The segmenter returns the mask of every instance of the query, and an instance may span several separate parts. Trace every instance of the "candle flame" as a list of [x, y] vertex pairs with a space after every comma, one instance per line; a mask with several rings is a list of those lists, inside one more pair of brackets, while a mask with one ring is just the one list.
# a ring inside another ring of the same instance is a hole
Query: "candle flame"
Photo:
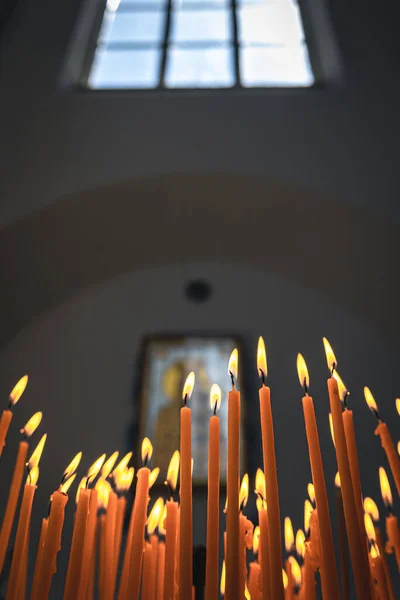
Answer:
[[28, 471], [29, 471], [38, 466], [47, 438], [47, 434], [44, 434], [40, 440], [28, 461], [27, 465]]
[[378, 407], [376, 402], [369, 388], [365, 386], [364, 389], [364, 396], [368, 406], [372, 412], [376, 415], [378, 414]]
[[343, 401], [344, 401], [349, 394], [349, 392], [343, 381], [339, 375], [337, 371], [334, 371], [333, 376], [336, 381], [337, 381], [338, 387], [339, 396], [342, 402]]
[[151, 459], [153, 452], [153, 447], [151, 442], [148, 437], [145, 437], [142, 442], [141, 451], [141, 455], [143, 463], [145, 464]]
[[24, 375], [15, 385], [9, 395], [10, 405], [13, 406], [17, 403], [24, 392], [26, 388], [28, 381], [28, 375]]
[[400, 415], [400, 398], [397, 398], [395, 402], [396, 404], [396, 409], [399, 415]]
[[88, 483], [97, 476], [106, 458], [106, 454], [104, 453], [94, 462], [88, 470], [87, 475], [87, 479]]
[[172, 456], [168, 467], [167, 476], [166, 480], [168, 484], [172, 491], [175, 491], [177, 485], [177, 481], [179, 472], [180, 462], [180, 454], [177, 449]]
[[258, 552], [260, 540], [260, 527], [258, 526], [256, 526], [254, 530], [253, 537], [253, 553], [256, 555]]
[[42, 412], [39, 411], [34, 414], [28, 421], [24, 427], [24, 428], [20, 430], [20, 433], [23, 433], [25, 436], [29, 438], [35, 431], [39, 425], [42, 419]]
[[293, 550], [294, 546], [294, 535], [292, 523], [290, 517], [285, 517], [284, 522], [284, 534], [285, 546], [286, 552], [290, 552]]
[[76, 477], [76, 473], [75, 473], [71, 476], [65, 481], [60, 485], [59, 491], [65, 494], [67, 494], [68, 491], [74, 481]]
[[103, 479], [107, 479], [114, 467], [119, 455], [119, 451], [115, 451], [115, 452], [111, 454], [109, 458], [105, 461], [101, 470], [101, 476]]
[[120, 461], [115, 467], [113, 472], [112, 475], [114, 476], [116, 472], [120, 472], [120, 473], [124, 472], [130, 461], [132, 457], [132, 452], [128, 452]]
[[284, 569], [282, 569], [282, 580], [285, 591], [288, 585], [288, 578], [286, 573]]
[[400, 456], [400, 440], [397, 444], [397, 451]]
[[257, 351], [257, 367], [260, 376], [263, 381], [267, 375], [267, 361], [266, 350], [264, 340], [260, 335], [258, 342]]
[[39, 474], [39, 467], [35, 465], [29, 472], [27, 477], [26, 482], [27, 485], [36, 486], [38, 480]]
[[107, 509], [109, 498], [111, 491], [111, 486], [109, 482], [101, 478], [99, 478], [95, 486], [98, 496], [98, 504], [100, 508]]
[[331, 436], [334, 447], [336, 447], [334, 433], [333, 420], [332, 415], [333, 414], [329, 413], [329, 424]]
[[339, 489], [341, 488], [341, 481], [339, 472], [337, 472], [335, 476], [334, 482], [336, 487]]
[[298, 587], [301, 585], [302, 577], [301, 573], [301, 569], [298, 562], [297, 561], [292, 555], [288, 559], [290, 563], [295, 586]]
[[266, 482], [264, 473], [259, 467], [256, 472], [255, 481], [255, 492], [260, 496], [262, 500], [265, 500], [266, 496]]
[[308, 494], [312, 504], [315, 504], [315, 489], [313, 483], [309, 483], [307, 487]]
[[182, 394], [182, 398], [185, 402], [190, 399], [192, 394], [195, 382], [195, 374], [192, 370], [187, 377], [184, 385]]
[[367, 513], [364, 513], [364, 524], [366, 533], [369, 541], [372, 542], [376, 542], [376, 535], [375, 530], [371, 516]]
[[219, 385], [214, 383], [211, 387], [210, 392], [210, 404], [211, 410], [215, 411], [219, 410], [221, 403], [221, 389]]
[[157, 479], [160, 471], [161, 470], [157, 467], [156, 467], [150, 472], [149, 479], [149, 489], [153, 486]]
[[249, 477], [247, 473], [243, 476], [242, 480], [239, 493], [239, 506], [244, 508], [247, 504], [249, 492]]
[[388, 478], [385, 470], [383, 467], [379, 467], [379, 477], [381, 493], [383, 501], [386, 507], [391, 508], [393, 502], [392, 498], [392, 494]]
[[299, 353], [297, 357], [297, 371], [299, 379], [300, 385], [304, 388], [306, 392], [309, 387], [310, 383], [309, 380], [309, 376], [307, 366], [304, 357]]
[[126, 493], [128, 492], [132, 484], [134, 476], [134, 471], [135, 473], [134, 467], [130, 467], [125, 471], [123, 473], [123, 487], [122, 491]]
[[364, 511], [370, 515], [374, 522], [378, 522], [379, 520], [379, 511], [377, 506], [373, 499], [369, 497], [365, 497], [363, 503]]
[[78, 452], [67, 467], [66, 468], [63, 475], [62, 481], [64, 482], [74, 474], [78, 467], [80, 463], [82, 456], [82, 452]]
[[311, 503], [307, 498], [304, 503], [304, 530], [307, 536], [308, 536], [310, 528], [310, 519], [313, 511], [313, 507]]
[[86, 476], [82, 478], [77, 488], [75, 500], [76, 504], [78, 504], [81, 489], [85, 489], [87, 485], [87, 480], [88, 478]]
[[221, 575], [220, 588], [220, 592], [222, 596], [225, 596], [225, 587], [226, 571], [225, 560], [223, 560]]
[[164, 535], [166, 535], [165, 520], [166, 520], [167, 512], [166, 504], [164, 504], [163, 510], [158, 526], [159, 534]]
[[327, 338], [323, 337], [323, 341], [326, 358], [328, 367], [331, 373], [333, 373], [337, 367], [337, 360], [334, 353], [332, 348]]
[[237, 380], [238, 374], [238, 351], [236, 347], [231, 353], [228, 365], [228, 372], [233, 378]]
[[295, 541], [296, 551], [299, 557], [304, 558], [305, 552], [305, 535], [302, 529], [299, 529], [298, 531], [297, 529]]
[[380, 555], [378, 546], [374, 544], [374, 545], [371, 546], [370, 553], [371, 558], [375, 558]]
[[147, 524], [147, 529], [148, 535], [152, 535], [157, 527], [163, 512], [164, 505], [164, 501], [161, 497], [156, 500], [153, 506], [148, 517]]
[[251, 598], [249, 590], [247, 586], [247, 584], [245, 581], [245, 600], [251, 600]]

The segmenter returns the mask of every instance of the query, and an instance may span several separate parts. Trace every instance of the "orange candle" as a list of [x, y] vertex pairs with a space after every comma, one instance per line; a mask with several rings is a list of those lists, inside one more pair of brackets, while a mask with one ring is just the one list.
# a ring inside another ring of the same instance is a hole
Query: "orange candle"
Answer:
[[259, 557], [259, 561], [261, 565], [262, 596], [262, 600], [272, 600], [271, 583], [269, 573], [270, 575], [270, 550], [269, 539], [268, 522], [267, 505], [265, 500], [266, 490], [265, 476], [261, 469], [257, 469], [255, 483], [255, 490], [258, 496], [257, 501], [258, 516], [260, 531], [260, 537], [258, 549]]
[[64, 591], [64, 600], [76, 600], [78, 593], [80, 583], [83, 560], [84, 543], [86, 534], [90, 499], [90, 490], [85, 488], [78, 489], [78, 500], [70, 552], [69, 561]]
[[239, 568], [239, 472], [240, 450], [240, 394], [235, 388], [235, 379], [237, 379], [238, 353], [236, 348], [232, 353], [230, 358], [228, 370], [232, 380], [232, 390], [229, 394], [228, 399], [228, 451], [227, 474], [227, 507], [226, 530], [227, 535], [225, 596], [230, 600], [241, 600], [239, 587], [240, 583]]
[[386, 560], [385, 551], [382, 539], [382, 535], [380, 530], [377, 526], [375, 529], [376, 537], [376, 543], [378, 547], [380, 557], [381, 557], [387, 585], [390, 600], [396, 600], [396, 599], [390, 574], [387, 562]]
[[294, 584], [291, 564], [289, 560], [286, 560], [285, 566], [285, 570], [287, 578], [287, 583], [288, 581], [285, 591], [285, 600], [294, 600]]
[[239, 494], [239, 506], [240, 510], [239, 521], [239, 597], [242, 598], [245, 594], [245, 587], [247, 575], [246, 551], [247, 543], [247, 534], [249, 522], [246, 516], [242, 514], [242, 509], [247, 505], [249, 486], [249, 478], [247, 473], [243, 477]]
[[158, 537], [154, 534], [155, 530], [158, 526], [164, 510], [164, 502], [162, 498], [158, 498], [149, 514], [147, 522], [147, 530], [150, 544], [146, 544], [144, 556], [142, 590], [142, 596], [143, 600], [154, 600], [156, 591], [157, 575], [156, 573], [158, 557]]
[[261, 571], [260, 566], [255, 560], [249, 564], [249, 569], [250, 571], [249, 576], [248, 587], [250, 595], [251, 600], [261, 600], [262, 597], [260, 591], [259, 584], [259, 580], [261, 575]]
[[337, 515], [339, 534], [340, 561], [341, 577], [342, 600], [349, 600], [349, 579], [347, 553], [347, 541], [345, 527], [345, 523], [343, 507], [343, 501], [340, 486], [340, 477], [338, 472], [335, 478], [335, 484], [337, 488], [336, 502], [337, 504]]
[[[342, 407], [336, 379], [332, 376], [327, 380], [335, 443], [336, 454], [341, 483], [345, 520], [356, 591], [359, 598], [371, 599], [371, 593], [369, 577], [369, 567], [365, 539], [361, 537], [351, 475], [342, 415]], [[328, 365], [333, 375], [337, 366], [337, 362], [328, 341], [324, 337], [324, 343]]]
[[38, 600], [39, 596], [39, 578], [43, 556], [43, 551], [47, 532], [48, 522], [48, 518], [43, 518], [41, 528], [39, 541], [37, 550], [33, 581], [31, 591], [30, 600]]
[[317, 426], [312, 397], [308, 395], [309, 379], [306, 363], [300, 353], [297, 358], [297, 367], [300, 384], [305, 387], [306, 393], [302, 400], [303, 409], [310, 463], [315, 494], [315, 498], [318, 514], [319, 533], [320, 539], [321, 580], [324, 593], [324, 598], [331, 599], [340, 599], [338, 580], [331, 525], [328, 501]]
[[22, 560], [20, 575], [20, 580], [18, 586], [18, 594], [17, 596], [18, 600], [25, 600], [26, 596], [27, 573], [28, 569], [29, 550], [30, 538], [30, 526], [29, 526], [24, 544], [24, 549], [23, 553]]
[[105, 559], [106, 549], [106, 535], [105, 531], [106, 523], [106, 513], [100, 513], [98, 516], [98, 551], [99, 555], [98, 562], [98, 587], [100, 600], [104, 599], [105, 582], [106, 572], [106, 563]]
[[399, 497], [400, 495], [400, 459], [392, 440], [387, 424], [382, 422], [378, 411], [378, 407], [372, 394], [368, 387], [364, 387], [364, 393], [367, 404], [378, 420], [378, 425], [375, 430], [375, 434], [380, 436], [382, 446], [385, 451], [396, 486]]
[[390, 553], [394, 552], [398, 568], [400, 572], [400, 536], [397, 518], [392, 513], [392, 493], [385, 469], [383, 467], [379, 467], [379, 476], [381, 492], [384, 503], [388, 510], [389, 514], [386, 518], [385, 523], [386, 527], [387, 539], [386, 550]]
[[282, 575], [281, 535], [279, 497], [276, 465], [273, 422], [270, 397], [270, 388], [264, 384], [267, 374], [267, 364], [264, 340], [261, 336], [258, 343], [257, 358], [258, 371], [261, 377], [262, 386], [259, 392], [261, 426], [264, 469], [267, 484], [266, 491], [266, 500], [268, 508], [268, 524], [270, 559], [270, 579], [271, 595], [274, 600], [283, 600], [284, 594]]
[[97, 491], [96, 489], [91, 489], [90, 492], [89, 511], [86, 529], [85, 541], [84, 542], [81, 578], [78, 593], [77, 600], [86, 600], [86, 596], [88, 587], [90, 569], [93, 556], [95, 553], [95, 546], [98, 504]]
[[180, 499], [181, 521], [180, 533], [179, 594], [180, 600], [188, 600], [192, 596], [193, 575], [192, 570], [193, 554], [192, 533], [192, 466], [191, 461], [192, 457], [191, 440], [191, 411], [186, 405], [187, 401], [190, 397], [193, 389], [195, 377], [192, 371], [188, 376], [184, 385], [183, 394], [184, 405], [181, 409], [180, 414]]
[[7, 589], [6, 600], [16, 600], [18, 595], [25, 545], [28, 541], [28, 534], [30, 523], [32, 506], [38, 477], [39, 473], [39, 469], [36, 465], [29, 473], [24, 489], [14, 548], [8, 584]]
[[[28, 442], [24, 440], [19, 443], [18, 451], [8, 497], [7, 504], [2, 524], [0, 536], [0, 575], [2, 571], [7, 550], [10, 536], [13, 524], [21, 486], [27, 454], [29, 446]], [[43, 414], [39, 412], [34, 414], [21, 431], [24, 437], [28, 440], [40, 423]], [[38, 453], [41, 453], [40, 447], [43, 448], [46, 438], [44, 435], [39, 445]]]
[[305, 548], [304, 561], [304, 574], [305, 600], [315, 600], [316, 596], [315, 582], [314, 569], [312, 563], [312, 559], [310, 555], [310, 549], [306, 544]]
[[117, 496], [115, 492], [111, 491], [108, 502], [105, 527], [105, 567], [104, 596], [105, 600], [112, 600], [112, 592], [114, 577], [115, 553], [115, 533], [117, 504]]
[[215, 384], [211, 387], [210, 396], [210, 405], [215, 414], [210, 418], [209, 429], [208, 472], [208, 493], [207, 516], [206, 566], [205, 595], [205, 600], [218, 600], [219, 594], [218, 560], [219, 554], [219, 507], [220, 485], [220, 420], [216, 413], [221, 401], [221, 391], [219, 385]]
[[175, 451], [169, 464], [166, 481], [171, 493], [171, 499], [166, 502], [166, 508], [165, 531], [166, 538], [165, 545], [165, 568], [164, 587], [163, 594], [164, 600], [173, 600], [175, 593], [175, 578], [176, 566], [177, 542], [178, 508], [178, 503], [173, 501], [172, 496], [176, 487], [179, 470], [180, 456], [179, 451]]
[[152, 573], [152, 561], [153, 549], [150, 543], [146, 542], [143, 557], [143, 573], [141, 591], [141, 600], [152, 600], [153, 596], [154, 586], [153, 587], [154, 581], [155, 573]]
[[379, 554], [379, 550], [373, 545], [370, 552], [370, 566], [371, 574], [376, 586], [379, 597], [379, 600], [390, 600], [390, 598], [383, 566], [382, 558]]
[[20, 379], [14, 387], [10, 394], [9, 399], [9, 404], [8, 408], [3, 411], [0, 421], [0, 458], [5, 444], [8, 431], [12, 418], [13, 414], [11, 409], [17, 403], [24, 391], [27, 385], [28, 381], [28, 376], [26, 375]]
[[180, 507], [178, 507], [177, 520], [177, 534], [176, 543], [175, 566], [175, 591], [174, 596], [175, 600], [177, 600], [179, 595], [180, 579]]
[[156, 600], [163, 600], [164, 596], [164, 589], [165, 567], [165, 551], [166, 549], [164, 541], [160, 541], [159, 544], [158, 554], [157, 575], [157, 585]]

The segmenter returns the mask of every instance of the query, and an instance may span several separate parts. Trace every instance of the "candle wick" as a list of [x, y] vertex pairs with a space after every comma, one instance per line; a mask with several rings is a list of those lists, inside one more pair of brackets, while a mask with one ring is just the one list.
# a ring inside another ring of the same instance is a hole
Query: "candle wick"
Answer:
[[348, 409], [348, 403], [347, 401], [350, 394], [347, 390], [346, 390], [344, 394], [343, 401], [344, 406], [347, 411]]
[[307, 379], [308, 378], [304, 377], [304, 389], [307, 396], [308, 396], [308, 390]]
[[235, 387], [235, 382], [234, 375], [232, 371], [229, 371], [230, 377], [231, 377], [232, 389], [236, 388]]
[[185, 408], [187, 405], [187, 394], [185, 394], [183, 399], [184, 403]]
[[263, 387], [265, 387], [266, 383], [266, 380], [264, 371], [259, 367], [260, 376]]
[[332, 364], [331, 371], [331, 375], [332, 377], [336, 369], [336, 362], [334, 362]]
[[215, 415], [213, 416], [216, 416], [217, 408], [217, 402], [215, 402], [213, 414]]

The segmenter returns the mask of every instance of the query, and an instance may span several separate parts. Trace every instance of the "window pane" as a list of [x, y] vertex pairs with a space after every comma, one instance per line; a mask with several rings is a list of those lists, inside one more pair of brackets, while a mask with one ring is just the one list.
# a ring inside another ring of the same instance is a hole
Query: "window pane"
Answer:
[[161, 51], [157, 49], [126, 51], [105, 51], [100, 49], [96, 51], [94, 62], [88, 83], [91, 88], [155, 88], [158, 84], [161, 55]]
[[271, 47], [267, 48], [257, 47], [247, 47], [240, 49], [240, 64], [242, 84], [247, 87], [282, 86], [288, 87], [303, 86], [308, 86], [312, 85], [314, 80], [309, 62], [307, 49], [304, 45], [295, 47]]
[[181, 48], [173, 47], [169, 49], [166, 73], [166, 83], [167, 87], [191, 87], [195, 88], [208, 87], [231, 87], [235, 82], [233, 68], [233, 50], [228, 48], [185, 49]]
[[185, 42], [216, 41], [221, 42], [228, 41], [231, 37], [231, 14], [229, 10], [204, 10], [200, 11], [194, 10], [183, 10], [179, 11], [174, 11], [172, 16], [171, 33], [171, 40], [174, 42]]
[[298, 8], [294, 4], [284, 3], [273, 3], [262, 5], [249, 5], [241, 7], [238, 11], [239, 39], [247, 43], [281, 44], [298, 42], [302, 40], [304, 36], [301, 20]]
[[151, 12], [129, 12], [105, 13], [100, 34], [100, 42], [106, 43], [115, 42], [156, 42], [160, 43], [163, 36], [165, 13], [162, 11], [155, 11]]

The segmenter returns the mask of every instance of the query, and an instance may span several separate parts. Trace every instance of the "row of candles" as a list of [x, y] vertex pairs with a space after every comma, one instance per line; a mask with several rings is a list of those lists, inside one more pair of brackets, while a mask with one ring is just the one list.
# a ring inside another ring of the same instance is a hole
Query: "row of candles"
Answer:
[[[395, 595], [386, 556], [393, 552], [400, 572], [400, 535], [397, 519], [392, 513], [392, 493], [386, 472], [381, 466], [379, 473], [382, 496], [388, 511], [386, 519], [386, 545], [376, 524], [379, 514], [373, 499], [363, 499], [352, 411], [348, 407], [348, 392], [337, 371], [337, 361], [329, 342], [323, 338], [330, 375], [328, 386], [332, 438], [335, 446], [338, 470], [335, 482], [338, 489], [342, 585], [338, 576], [326, 486], [313, 400], [309, 394], [309, 376], [304, 358], [299, 353], [297, 361], [298, 376], [305, 393], [302, 400], [312, 479], [308, 487], [310, 499], [305, 501], [304, 528], [294, 535], [290, 519], [284, 519], [284, 541], [288, 557], [284, 569], [282, 559], [281, 521], [270, 388], [266, 385], [267, 361], [264, 341], [260, 337], [257, 352], [257, 366], [261, 381], [259, 400], [264, 470], [258, 469], [255, 482], [258, 522], [257, 527], [243, 514], [249, 492], [248, 475], [244, 476], [240, 485], [239, 461], [240, 447], [240, 394], [236, 387], [238, 360], [237, 349], [231, 353], [228, 369], [233, 388], [228, 395], [228, 449], [223, 570], [219, 578], [220, 466], [220, 422], [218, 411], [221, 401], [221, 389], [214, 383], [210, 392], [209, 454], [205, 581], [205, 600], [217, 600], [220, 591], [229, 600], [294, 600], [314, 600], [316, 596], [316, 572], [320, 573], [323, 600], [337, 600], [348, 595], [346, 548], [348, 544], [357, 598], [361, 600], [395, 600]], [[180, 412], [180, 449], [172, 457], [166, 480], [172, 497], [166, 502], [159, 497], [148, 514], [149, 492], [158, 476], [158, 469], [148, 469], [153, 447], [147, 437], [142, 444], [143, 466], [137, 472], [135, 492], [127, 532], [123, 535], [127, 506], [126, 495], [134, 478], [134, 470], [129, 465], [131, 452], [118, 461], [118, 451], [108, 458], [104, 454], [95, 461], [79, 484], [76, 496], [77, 504], [64, 589], [64, 600], [93, 600], [96, 583], [100, 600], [141, 598], [145, 600], [189, 600], [193, 594], [193, 548], [191, 421], [190, 399], [195, 382], [194, 373], [190, 373], [183, 388], [183, 406]], [[42, 414], [36, 412], [21, 431], [23, 439], [20, 443], [0, 534], [0, 574], [3, 573], [25, 468], [28, 475], [23, 491], [8, 578], [6, 600], [25, 599], [32, 505], [39, 474], [39, 463], [46, 441], [45, 433], [28, 459], [29, 439], [41, 421]], [[64, 471], [60, 485], [51, 496], [49, 515], [42, 522], [30, 595], [31, 600], [48, 599], [61, 545], [68, 491], [76, 476], [83, 453], [78, 453]], [[386, 423], [382, 421], [372, 393], [365, 387], [365, 400], [379, 422], [374, 433], [380, 436], [397, 492], [400, 496], [400, 460]], [[0, 457], [3, 451], [15, 406], [29, 381], [25, 375], [10, 393], [10, 405], [2, 414], [0, 422]], [[247, 566], [247, 551], [251, 548], [257, 558]], [[180, 475], [179, 502], [173, 497]], [[301, 566], [294, 556], [294, 548], [298, 553]], [[400, 415], [400, 400], [396, 400], [397, 408]]]

